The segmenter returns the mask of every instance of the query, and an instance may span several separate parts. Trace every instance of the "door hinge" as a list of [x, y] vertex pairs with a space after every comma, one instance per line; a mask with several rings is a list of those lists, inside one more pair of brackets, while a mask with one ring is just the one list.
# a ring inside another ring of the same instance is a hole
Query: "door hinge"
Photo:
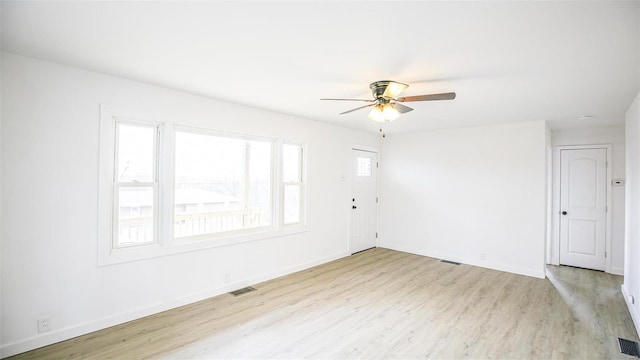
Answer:
[[607, 255], [607, 251], [605, 251], [605, 254], [604, 256], [606, 259]]
[[377, 161], [376, 163], [376, 168], [380, 167], [379, 166], [379, 164]]
[[378, 197], [376, 197], [376, 203], [380, 202], [379, 201]]
[[378, 233], [376, 231], [376, 238], [378, 238]]

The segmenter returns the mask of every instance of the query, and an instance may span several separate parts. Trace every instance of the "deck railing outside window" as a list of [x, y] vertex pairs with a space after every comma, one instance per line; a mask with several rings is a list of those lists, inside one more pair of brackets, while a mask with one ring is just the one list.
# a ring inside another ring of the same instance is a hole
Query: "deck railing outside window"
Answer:
[[[261, 209], [257, 208], [244, 209], [223, 211], [175, 214], [174, 233], [176, 237], [197, 235], [211, 233], [218, 233], [261, 226]], [[132, 217], [121, 218], [119, 222], [119, 236], [122, 244], [132, 244], [143, 243], [152, 239], [153, 235], [153, 231], [149, 225], [151, 216], [130, 216]]]

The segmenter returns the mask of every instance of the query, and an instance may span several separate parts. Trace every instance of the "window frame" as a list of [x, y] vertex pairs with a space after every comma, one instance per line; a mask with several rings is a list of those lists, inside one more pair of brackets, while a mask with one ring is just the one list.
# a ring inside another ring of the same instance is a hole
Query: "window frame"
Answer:
[[[115, 136], [114, 143], [114, 160], [113, 183], [113, 216], [112, 221], [113, 225], [112, 234], [112, 250], [118, 250], [133, 247], [153, 245], [159, 242], [159, 170], [160, 166], [159, 161], [159, 152], [161, 145], [160, 139], [161, 133], [160, 123], [147, 122], [119, 117], [114, 117]], [[121, 123], [130, 126], [134, 126], [144, 128], [150, 128], [154, 129], [152, 168], [152, 181], [148, 182], [128, 182], [118, 181], [118, 177], [117, 172], [119, 168], [119, 161], [120, 127]], [[120, 223], [119, 214], [119, 188], [130, 188], [138, 187], [145, 188], [151, 188], [153, 192], [152, 213], [152, 240], [148, 242], [120, 245], [118, 236]]]
[[[134, 110], [121, 108], [110, 105], [100, 104], [99, 139], [98, 204], [98, 265], [103, 266], [158, 256], [162, 254], [162, 244], [166, 241], [164, 237], [165, 231], [162, 226], [164, 216], [161, 210], [163, 205], [162, 186], [166, 166], [160, 166], [166, 144], [167, 124], [161, 120], [151, 121], [146, 119], [158, 118]], [[117, 162], [116, 158], [117, 146], [116, 135], [118, 122], [142, 126], [156, 127], [154, 161], [157, 186], [154, 196], [155, 208], [154, 241], [142, 244], [137, 244], [129, 246], [117, 246], [117, 225], [118, 227], [116, 208], [119, 202], [115, 199]]]
[[[306, 223], [306, 189], [307, 191], [306, 182], [306, 147], [304, 143], [291, 141], [282, 141], [280, 148], [282, 153], [279, 157], [281, 161], [281, 168], [280, 173], [282, 176], [280, 183], [280, 223], [282, 227], [290, 228], [298, 226], [304, 226]], [[286, 145], [298, 146], [300, 151], [299, 164], [299, 181], [295, 182], [285, 181], [284, 176], [284, 157], [283, 152]], [[285, 223], [285, 189], [287, 185], [297, 185], [300, 191], [299, 198], [299, 219], [297, 222]]]
[[[308, 166], [308, 146], [302, 141], [286, 141], [279, 137], [258, 136], [196, 126], [192, 124], [206, 124], [206, 122], [181, 118], [179, 124], [174, 117], [106, 104], [100, 104], [98, 178], [98, 203], [97, 266], [106, 266], [177, 254], [270, 239], [310, 231], [309, 215], [310, 211], [307, 195], [308, 182], [306, 178], [306, 173]], [[194, 237], [174, 237], [173, 225], [175, 206], [175, 135], [177, 130], [202, 132], [208, 134], [251, 140], [268, 141], [272, 142], [271, 152], [272, 224], [267, 228], [255, 228], [223, 233], [198, 235]], [[115, 155], [116, 147], [115, 139], [116, 119], [124, 119], [128, 123], [158, 126], [156, 154], [157, 207], [153, 210], [157, 212], [156, 237], [154, 242], [118, 248], [114, 248], [114, 198], [116, 163]], [[302, 172], [303, 180], [301, 191], [304, 200], [301, 204], [301, 223], [283, 225], [282, 148], [283, 143], [303, 145]]]

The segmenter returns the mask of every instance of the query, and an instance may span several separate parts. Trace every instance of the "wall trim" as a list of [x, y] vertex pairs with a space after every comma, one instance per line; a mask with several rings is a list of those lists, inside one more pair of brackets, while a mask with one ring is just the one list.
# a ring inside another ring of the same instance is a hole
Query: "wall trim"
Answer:
[[309, 262], [288, 267], [266, 274], [208, 289], [145, 307], [69, 327], [63, 328], [15, 342], [0, 346], [0, 358], [4, 358], [49, 345], [93, 332], [152, 315], [220, 295], [247, 286], [270, 280], [304, 270], [349, 256], [349, 252], [342, 252], [318, 259]]
[[629, 295], [625, 288], [624, 283], [621, 287], [622, 294], [634, 324], [636, 331], [637, 335], [640, 334], [640, 315], [637, 311], [635, 307], [630, 303], [629, 299]]
[[617, 275], [624, 276], [624, 268], [620, 267], [616, 267], [612, 266], [609, 273], [615, 275]]
[[403, 245], [385, 242], [379, 246], [380, 247], [414, 254], [439, 259], [444, 259], [457, 262], [468, 265], [506, 272], [521, 275], [543, 279], [547, 278], [544, 269], [538, 271], [531, 269], [482, 260], [471, 259], [455, 255], [412, 249]]

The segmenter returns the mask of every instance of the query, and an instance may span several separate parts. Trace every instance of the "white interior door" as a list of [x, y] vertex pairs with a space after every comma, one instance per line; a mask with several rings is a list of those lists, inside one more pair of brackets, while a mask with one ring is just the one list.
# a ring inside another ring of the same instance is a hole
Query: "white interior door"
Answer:
[[353, 169], [352, 180], [351, 217], [351, 252], [353, 253], [376, 247], [377, 241], [377, 161], [377, 153], [367, 151], [352, 149], [352, 165]]
[[560, 264], [568, 265], [598, 270], [605, 270], [606, 258], [606, 248], [607, 174], [607, 149], [568, 149], [560, 151]]

